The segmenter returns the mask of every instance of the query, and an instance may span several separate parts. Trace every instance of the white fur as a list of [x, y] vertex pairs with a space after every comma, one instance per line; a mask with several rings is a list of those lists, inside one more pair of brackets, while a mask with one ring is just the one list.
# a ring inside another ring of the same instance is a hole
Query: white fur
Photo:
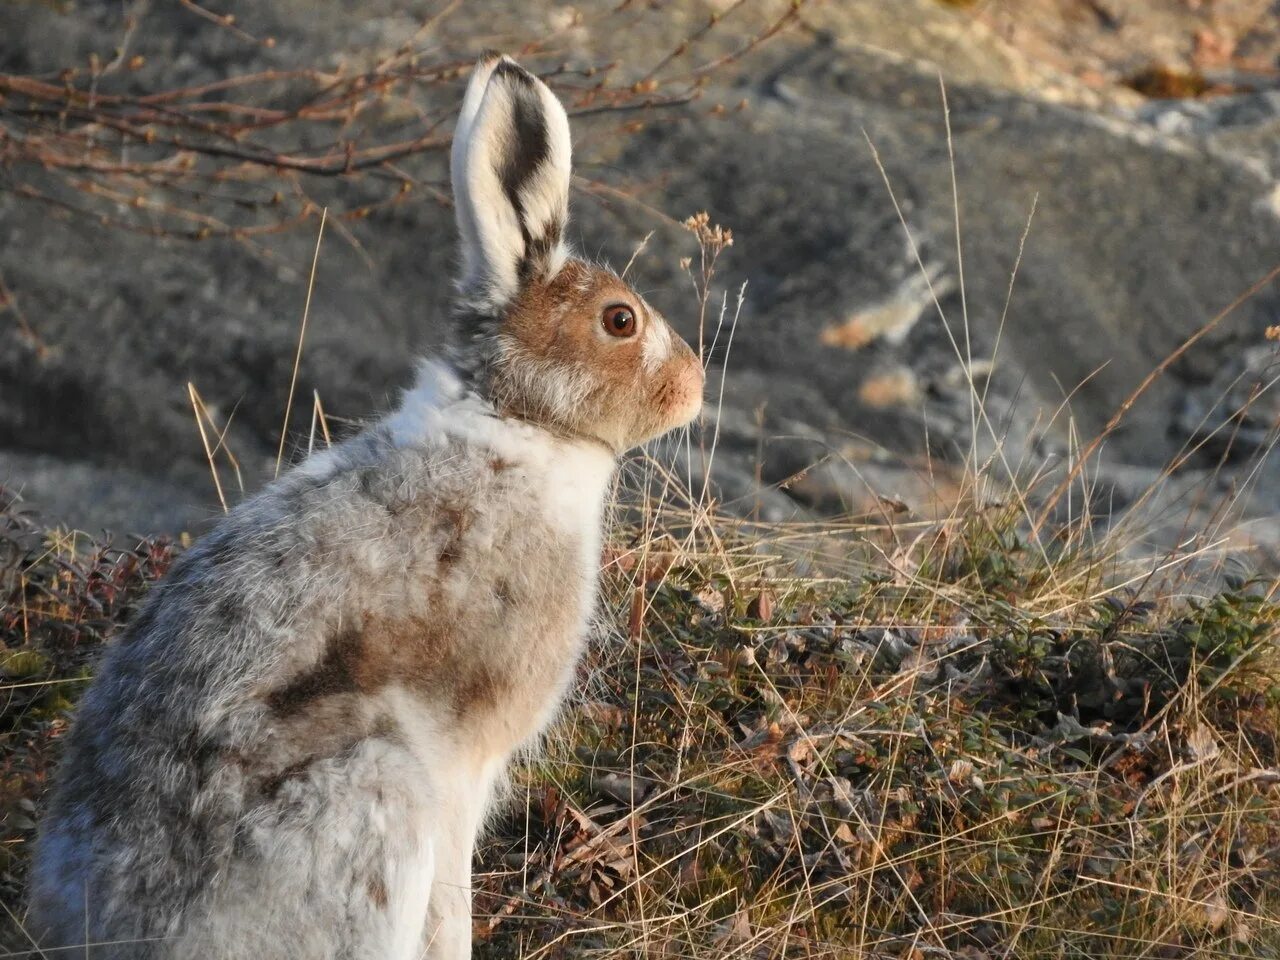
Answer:
[[568, 420], [586, 399], [597, 384], [597, 378], [592, 370], [571, 366], [566, 363], [529, 355], [514, 338], [502, 337], [498, 361], [502, 365], [506, 390], [533, 404], [558, 421]]
[[[568, 194], [571, 165], [571, 141], [567, 114], [555, 95], [540, 82], [528, 89], [496, 69], [501, 64], [515, 64], [506, 57], [479, 65], [468, 86], [451, 154], [452, 182], [465, 263], [460, 286], [473, 302], [492, 307], [507, 303], [519, 290], [519, 267], [526, 253], [524, 234], [537, 239], [553, 229], [562, 234], [568, 215]], [[505, 160], [512, 152], [518, 98], [532, 93], [538, 96], [548, 149], [546, 160], [528, 172], [519, 193], [521, 211], [517, 213], [500, 180]], [[552, 275], [560, 269], [567, 254], [562, 241], [549, 250], [548, 270]]]
[[455, 201], [464, 216], [474, 224], [475, 238], [463, 256], [468, 269], [463, 279], [464, 288], [484, 287], [493, 305], [507, 303], [519, 290], [518, 267], [525, 251], [517, 212], [504, 193], [495, 160], [506, 148], [506, 116], [510, 110], [503, 91], [490, 90], [485, 96], [464, 148], [462, 166], [453, 170]]
[[[451, 440], [482, 454], [496, 456], [515, 464], [523, 484], [520, 500], [541, 504], [545, 521], [582, 544], [577, 558], [578, 568], [561, 570], [561, 576], [585, 585], [575, 617], [576, 632], [584, 636], [595, 601], [605, 494], [615, 468], [615, 460], [598, 443], [558, 438], [531, 424], [497, 417], [489, 404], [457, 389], [457, 380], [449, 369], [432, 364], [423, 366], [417, 386], [406, 394], [399, 410], [387, 421], [398, 445], [412, 449], [436, 449]], [[399, 873], [414, 899], [424, 887], [429, 888], [431, 909], [423, 935], [428, 958], [468, 958], [471, 934], [470, 883], [472, 843], [490, 809], [496, 787], [512, 746], [507, 740], [491, 744], [484, 738], [459, 743], [421, 718], [421, 706], [410, 694], [398, 695], [397, 714], [402, 730], [415, 731], [410, 740], [447, 801], [434, 807], [423, 826], [431, 835], [431, 858], [417, 864], [402, 864]], [[557, 695], [544, 701], [519, 747], [528, 746], [552, 720], [570, 677], [566, 672]], [[421, 914], [414, 915], [411, 903], [401, 901], [405, 910], [399, 938], [388, 956], [396, 960], [417, 955], [399, 950], [414, 940], [413, 931], [421, 928]]]
[[655, 322], [648, 323], [644, 332], [642, 359], [646, 372], [653, 374], [672, 357], [674, 349], [674, 340], [670, 327], [664, 322], [657, 319], [646, 303], [645, 308]]
[[[568, 189], [571, 172], [571, 136], [567, 114], [559, 100], [545, 85], [539, 84], [535, 89], [541, 101], [548, 139], [548, 161], [537, 167], [521, 190], [520, 195], [524, 221], [532, 237], [543, 236], [550, 228], [562, 229], [568, 217]], [[549, 264], [548, 275], [555, 275], [563, 264], [562, 260]], [[496, 96], [497, 90], [491, 90], [490, 95]]]
[[[444, 363], [432, 359], [419, 364], [414, 385], [404, 396], [399, 407], [384, 423], [395, 443], [399, 447], [419, 446], [430, 437], [442, 435], [444, 427], [443, 411], [461, 401], [464, 396], [462, 384], [455, 371]], [[313, 461], [309, 460], [300, 469], [308, 469]]]
[[479, 260], [479, 240], [466, 178], [457, 174], [465, 165], [470, 133], [489, 79], [494, 69], [505, 58], [489, 57], [479, 61], [474, 69], [465, 94], [456, 125], [451, 150], [451, 168], [454, 172], [453, 181], [456, 217], [464, 260], [462, 277], [464, 282], [469, 278], [474, 278], [482, 271], [483, 265]]
[[[598, 529], [602, 516], [604, 494], [616, 464], [610, 453], [597, 443], [555, 437], [542, 428], [523, 421], [499, 418], [490, 403], [464, 393], [454, 370], [437, 362], [422, 363], [415, 386], [404, 395], [400, 408], [385, 421], [397, 446], [430, 450], [447, 437], [520, 464], [525, 473], [537, 487], [528, 494], [546, 504], [548, 517], [578, 530]], [[555, 402], [576, 402], [580, 393], [570, 384], [560, 384], [564, 397]], [[555, 388], [554, 369], [537, 372]]]

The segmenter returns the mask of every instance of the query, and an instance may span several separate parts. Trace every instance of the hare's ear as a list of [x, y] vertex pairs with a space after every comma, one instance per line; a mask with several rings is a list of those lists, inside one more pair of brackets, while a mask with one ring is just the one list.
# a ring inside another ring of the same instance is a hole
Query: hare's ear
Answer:
[[567, 220], [571, 154], [569, 125], [565, 110], [554, 94], [539, 80], [508, 58], [489, 54], [477, 64], [466, 93], [456, 129], [451, 158], [453, 190], [464, 261], [461, 287], [465, 297], [500, 309], [516, 295], [524, 278], [557, 272], [565, 257], [563, 237]]

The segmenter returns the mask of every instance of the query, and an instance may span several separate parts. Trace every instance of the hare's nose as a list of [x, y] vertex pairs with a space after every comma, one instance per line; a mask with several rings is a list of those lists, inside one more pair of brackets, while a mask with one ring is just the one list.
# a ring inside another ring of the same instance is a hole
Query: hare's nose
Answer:
[[705, 378], [702, 364], [698, 356], [691, 346], [683, 338], [675, 336], [675, 359], [679, 362], [690, 365], [695, 369], [700, 382]]
[[674, 408], [675, 419], [681, 424], [686, 423], [694, 418], [702, 407], [705, 376], [702, 365], [692, 348], [682, 339], [676, 338], [675, 356], [669, 369], [672, 371]]

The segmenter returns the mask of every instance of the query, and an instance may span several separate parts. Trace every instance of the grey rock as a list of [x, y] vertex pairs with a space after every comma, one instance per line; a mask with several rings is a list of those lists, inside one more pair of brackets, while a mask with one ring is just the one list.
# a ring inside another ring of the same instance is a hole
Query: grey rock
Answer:
[[[715, 335], [721, 297], [728, 306], [714, 355], [705, 443], [715, 439], [714, 488], [733, 508], [769, 521], [836, 509], [871, 510], [886, 496], [927, 514], [928, 487], [975, 444], [981, 461], [1003, 452], [1012, 463], [1063, 456], [1070, 437], [1093, 436], [1162, 357], [1270, 269], [1280, 241], [1271, 95], [1215, 107], [1111, 105], [929, 2], [912, 3], [913, 14], [869, 0], [847, 0], [806, 14], [804, 24], [718, 76], [698, 104], [623, 139], [600, 117], [578, 125], [582, 176], [645, 185], [642, 203], [596, 193], [578, 195], [574, 228], [587, 249], [624, 263], [646, 232], [656, 232], [634, 266], [640, 286], [690, 339], [700, 335], [696, 304], [678, 259], [695, 254], [691, 236], [670, 221], [704, 209], [736, 234], [720, 265], [704, 342]], [[197, 528], [218, 509], [186, 391], [193, 382], [227, 431], [250, 489], [273, 473], [315, 233], [309, 229], [265, 238], [257, 249], [222, 241], [195, 243], [139, 237], [58, 215], [5, 191], [0, 178], [0, 272], [50, 353], [43, 355], [21, 337], [0, 334], [0, 467], [39, 505], [77, 525], [137, 529]], [[409, 378], [413, 356], [441, 342], [453, 260], [451, 211], [425, 198], [350, 227], [359, 247], [332, 230], [322, 250], [288, 448], [306, 447], [313, 392], [338, 417], [359, 420], [384, 409]], [[427, 5], [364, 4], [360, 10], [286, 2], [262, 11], [254, 28], [279, 37], [275, 49], [246, 49], [177, 8], [154, 7], [137, 39], [152, 65], [132, 83], [190, 83], [263, 66], [322, 60], [338, 36], [368, 56], [405, 40]], [[1245, 356], [1280, 311], [1274, 286], [1251, 299], [1141, 396], [1104, 448], [1121, 490], [1137, 470], [1152, 478], [1194, 435], [1188, 417], [1213, 413], [1226, 358]], [[0, 26], [0, 65], [34, 72], [77, 61], [120, 29], [116, 5], [85, 3], [74, 18], [26, 4], [21, 23]], [[527, 5], [496, 2], [468, 8], [440, 37], [441, 49], [469, 58], [477, 35], [544, 28], [559, 8], [546, 7], [522, 25]], [[659, 50], [700, 25], [708, 8], [690, 1], [638, 22], [633, 40]], [[570, 30], [568, 59], [605, 59], [612, 38]], [[950, 149], [935, 61], [966, 50], [948, 74]], [[953, 147], [963, 242], [963, 285], [954, 234], [950, 154]], [[1256, 479], [1261, 509], [1280, 505], [1280, 493], [1269, 472]], [[1007, 310], [1010, 277], [1033, 202], [1036, 210]], [[423, 178], [443, 179], [440, 156], [415, 160]], [[748, 109], [709, 118], [706, 105], [747, 100]], [[327, 182], [316, 190], [341, 199], [359, 187]], [[986, 395], [985, 416], [973, 408], [969, 379]], [[711, 50], [731, 51], [741, 39], [728, 30]], [[697, 487], [704, 458], [684, 464]]]

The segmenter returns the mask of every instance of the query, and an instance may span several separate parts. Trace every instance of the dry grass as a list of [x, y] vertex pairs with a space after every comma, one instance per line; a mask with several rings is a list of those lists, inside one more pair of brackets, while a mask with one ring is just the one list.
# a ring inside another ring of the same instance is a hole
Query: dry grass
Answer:
[[941, 522], [915, 525], [907, 547], [901, 529], [869, 526], [765, 529], [676, 511], [640, 526], [610, 554], [610, 596], [620, 627], [601, 642], [590, 666], [592, 696], [567, 715], [547, 754], [518, 775], [515, 801], [481, 856], [476, 928], [491, 956], [847, 957], [1004, 956], [1028, 957], [1271, 956], [1280, 944], [1273, 894], [1277, 866], [1274, 638], [1280, 609], [1265, 596], [1269, 585], [1236, 583], [1200, 601], [1177, 599], [1156, 587], [1108, 589], [1131, 574], [1130, 565], [1102, 552], [1044, 557], [1021, 539], [1026, 519], [1013, 509], [966, 504]]
[[[1047, 558], [1025, 542], [1026, 516], [1009, 507], [962, 504], [941, 521], [765, 527], [653, 502], [615, 537], [606, 556], [608, 624], [584, 669], [584, 697], [567, 710], [544, 754], [516, 770], [511, 800], [479, 854], [476, 907], [479, 955], [498, 957], [1264, 957], [1280, 949], [1275, 783], [1280, 782], [1274, 640], [1280, 612], [1267, 583], [1232, 583], [1197, 601], [1172, 595], [1168, 576], [1112, 590], [1144, 564], [1074, 547]], [[120, 551], [33, 525], [9, 507], [4, 514], [0, 668], [3, 672], [3, 892], [7, 909], [18, 915], [27, 847], [61, 736], [90, 659], [172, 557], [168, 544], [145, 542]], [[672, 480], [655, 468], [641, 474], [648, 482]]]

